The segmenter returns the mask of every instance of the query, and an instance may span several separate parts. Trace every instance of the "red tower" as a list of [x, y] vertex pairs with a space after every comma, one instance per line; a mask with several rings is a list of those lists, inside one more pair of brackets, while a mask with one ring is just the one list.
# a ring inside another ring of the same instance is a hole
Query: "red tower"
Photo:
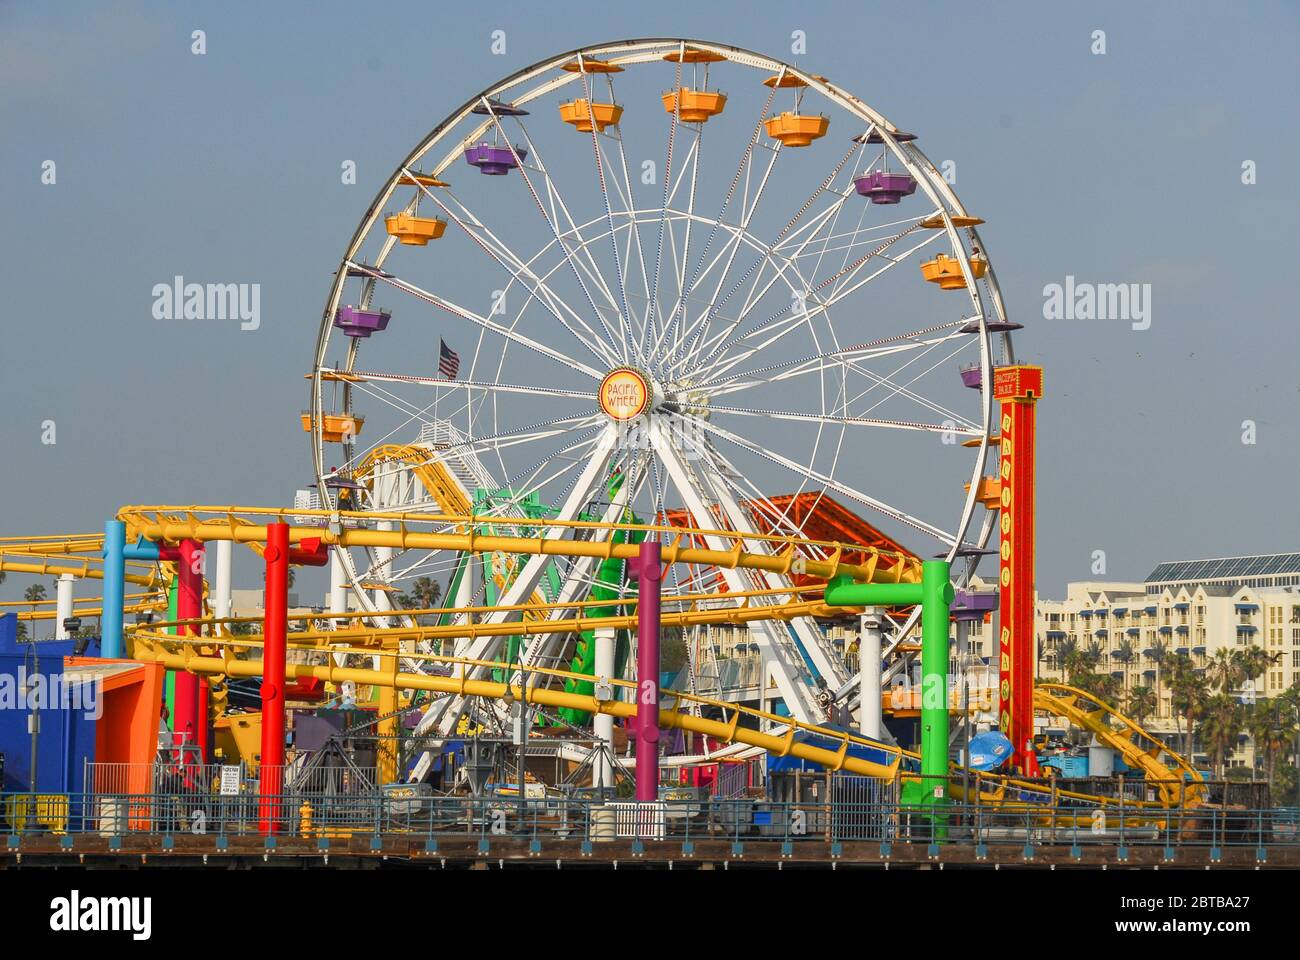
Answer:
[[1018, 365], [999, 368], [994, 372], [994, 397], [1001, 403], [999, 484], [1000, 492], [999, 587], [1000, 591], [999, 672], [999, 727], [1015, 747], [1015, 766], [1025, 774], [1036, 775], [1037, 765], [1033, 749], [1033, 693], [1035, 658], [1034, 626], [1036, 401], [1042, 396], [1043, 374], [1042, 367]]

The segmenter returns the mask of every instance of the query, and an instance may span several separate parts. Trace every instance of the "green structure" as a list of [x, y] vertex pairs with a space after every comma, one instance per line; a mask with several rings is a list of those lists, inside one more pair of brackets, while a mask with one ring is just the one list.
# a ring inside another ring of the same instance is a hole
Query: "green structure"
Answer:
[[933, 805], [945, 803], [948, 768], [949, 719], [948, 698], [949, 620], [954, 593], [950, 580], [950, 564], [945, 561], [923, 562], [921, 583], [869, 584], [857, 583], [847, 576], [837, 577], [828, 583], [824, 598], [827, 605], [852, 607], [922, 605], [921, 779], [904, 784], [901, 802], [911, 805]]

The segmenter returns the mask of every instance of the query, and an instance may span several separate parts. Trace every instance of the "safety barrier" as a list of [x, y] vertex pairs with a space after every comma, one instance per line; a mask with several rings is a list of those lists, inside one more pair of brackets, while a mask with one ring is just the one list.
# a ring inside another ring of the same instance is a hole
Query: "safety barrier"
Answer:
[[622, 839], [627, 838], [661, 840], [665, 838], [667, 802], [616, 802], [607, 805], [613, 811], [616, 837]]
[[[972, 803], [911, 806], [889, 799], [844, 799], [848, 791], [836, 790], [828, 803], [712, 799], [668, 800], [651, 804], [611, 803], [575, 797], [533, 799], [386, 794], [286, 793], [273, 809], [278, 836], [319, 839], [402, 836], [411, 839], [529, 840], [549, 845], [627, 840], [664, 841], [729, 840], [733, 843], [835, 844], [868, 840], [905, 843], [938, 842], [975, 846], [1014, 843], [1028, 852], [1045, 846], [1081, 850], [1098, 847], [1214, 850], [1237, 847], [1300, 850], [1296, 808], [1153, 810], [1134, 807], [1081, 807], [1062, 803], [1015, 809]], [[127, 837], [191, 835], [248, 836], [260, 833], [255, 781], [246, 781], [239, 795], [182, 790], [146, 793], [0, 794], [0, 834], [8, 834], [11, 842], [36, 835]]]

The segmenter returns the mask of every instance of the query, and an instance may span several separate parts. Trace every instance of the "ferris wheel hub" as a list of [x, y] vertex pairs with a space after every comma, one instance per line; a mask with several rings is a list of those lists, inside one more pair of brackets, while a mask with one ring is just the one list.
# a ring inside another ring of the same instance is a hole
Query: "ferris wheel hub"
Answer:
[[662, 393], [648, 373], [636, 367], [622, 366], [611, 370], [602, 380], [598, 393], [600, 408], [614, 422], [628, 422], [644, 415], [662, 399]]

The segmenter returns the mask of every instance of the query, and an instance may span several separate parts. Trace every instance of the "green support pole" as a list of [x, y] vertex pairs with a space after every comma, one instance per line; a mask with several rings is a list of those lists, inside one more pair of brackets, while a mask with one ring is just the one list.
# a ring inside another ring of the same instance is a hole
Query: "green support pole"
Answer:
[[[174, 731], [174, 716], [175, 672], [170, 670], [166, 672], [164, 684], [164, 702], [168, 710], [167, 728]], [[178, 597], [177, 580], [174, 578], [169, 588], [167, 617], [169, 621], [175, 621], [178, 617]], [[177, 628], [169, 627], [166, 632], [172, 634], [177, 633]]]
[[948, 679], [950, 606], [955, 594], [949, 580], [950, 564], [945, 561], [925, 561], [922, 573], [922, 678], [921, 738], [923, 803], [935, 804], [947, 801], [947, 789], [949, 730]]
[[[948, 705], [949, 620], [954, 591], [950, 582], [950, 564], [946, 561], [925, 561], [922, 566], [922, 579], [920, 584], [883, 584], [857, 583], [847, 576], [836, 577], [828, 583], [823, 599], [830, 606], [892, 606], [922, 604], [921, 752], [921, 780], [906, 783], [901, 800], [907, 805], [933, 805], [947, 802], [946, 778], [948, 771], [949, 716]], [[936, 816], [936, 839], [941, 839], [947, 831]]]

